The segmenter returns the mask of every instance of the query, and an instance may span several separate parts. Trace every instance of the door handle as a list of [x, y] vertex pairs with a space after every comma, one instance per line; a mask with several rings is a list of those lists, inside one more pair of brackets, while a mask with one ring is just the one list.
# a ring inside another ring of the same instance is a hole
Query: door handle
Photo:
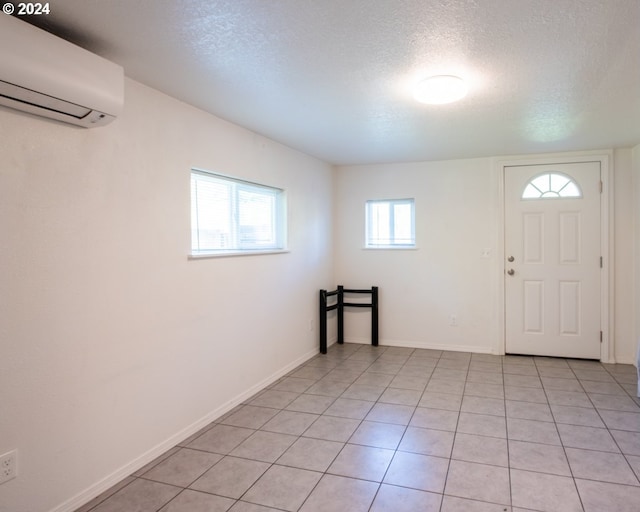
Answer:
[[513, 262], [515, 258], [513, 256], [509, 256], [508, 259], [509, 262]]
[[509, 269], [507, 272], [508, 275], [513, 276], [515, 273], [514, 269]]

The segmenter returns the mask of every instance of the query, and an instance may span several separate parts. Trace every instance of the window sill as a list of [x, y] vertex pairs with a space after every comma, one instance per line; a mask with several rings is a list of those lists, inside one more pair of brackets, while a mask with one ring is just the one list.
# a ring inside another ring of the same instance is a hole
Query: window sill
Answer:
[[403, 251], [412, 251], [419, 250], [419, 248], [415, 246], [380, 246], [378, 247], [366, 246], [361, 248], [364, 250], [378, 251], [382, 250]]
[[287, 249], [272, 249], [268, 250], [242, 251], [236, 251], [214, 252], [210, 253], [188, 254], [188, 260], [195, 260], [215, 258], [237, 257], [262, 255], [279, 254], [288, 253], [291, 251]]

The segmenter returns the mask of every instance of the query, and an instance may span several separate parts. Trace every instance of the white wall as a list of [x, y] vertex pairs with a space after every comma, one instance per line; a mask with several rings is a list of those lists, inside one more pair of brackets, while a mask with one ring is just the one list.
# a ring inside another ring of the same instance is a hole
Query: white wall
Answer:
[[616, 362], [630, 363], [634, 362], [636, 343], [634, 306], [635, 284], [634, 275], [635, 271], [634, 254], [634, 204], [632, 178], [633, 156], [631, 149], [617, 149], [614, 153], [614, 196], [615, 274], [614, 284], [615, 288], [614, 319], [615, 336], [614, 353]]
[[[381, 343], [439, 347], [487, 352], [496, 351], [501, 334], [499, 294], [501, 282], [499, 174], [489, 159], [345, 167], [332, 172], [330, 166], [127, 80], [125, 113], [109, 127], [85, 131], [6, 110], [0, 110], [0, 405], [0, 454], [17, 447], [20, 451], [20, 477], [0, 487], [0, 512], [60, 512], [72, 509], [237, 402], [317, 350], [317, 331], [309, 332], [309, 320], [316, 320], [317, 290], [340, 283], [350, 287], [381, 286]], [[290, 202], [290, 254], [189, 261], [189, 170], [192, 165], [286, 188]], [[640, 289], [638, 264], [640, 219], [635, 209], [635, 223], [629, 220], [640, 198], [640, 147], [615, 152], [616, 318], [615, 354], [619, 361], [631, 362], [640, 328], [637, 323]], [[416, 196], [418, 251], [363, 251], [365, 199]], [[348, 340], [369, 342], [369, 311], [349, 312], [346, 323]], [[458, 317], [458, 327], [448, 325], [451, 313]]]
[[633, 338], [636, 344], [633, 348], [637, 350], [640, 343], [640, 145], [636, 145], [632, 151], [632, 179], [633, 189], [632, 187], [633, 202], [631, 211], [633, 216], [634, 224], [634, 234], [633, 238], [635, 242], [633, 253], [633, 258], [634, 266], [631, 270], [633, 278], [634, 291], [633, 300], [634, 304], [633, 313], [635, 321], [634, 324], [634, 334]]
[[[309, 332], [309, 320], [317, 318], [317, 289], [332, 286], [332, 171], [330, 166], [181, 103], [127, 79], [124, 116], [107, 127], [87, 131], [2, 109], [0, 113], [0, 380], [0, 453], [19, 448], [20, 476], [0, 487], [0, 512], [36, 512], [71, 510], [232, 406], [317, 351], [317, 332]], [[284, 188], [288, 194], [290, 253], [189, 261], [189, 170], [194, 166]]]
[[[384, 344], [499, 353], [503, 334], [501, 292], [502, 281], [501, 176], [490, 159], [470, 159], [466, 160], [340, 167], [336, 173], [335, 259], [336, 281], [350, 287], [380, 286], [380, 342]], [[615, 276], [612, 283], [614, 311], [613, 319], [613, 353], [617, 362], [632, 363], [635, 351], [633, 295], [635, 286], [631, 277], [634, 273], [631, 170], [632, 161], [630, 148], [613, 151], [613, 180], [609, 183], [614, 189], [611, 217], [615, 259]], [[418, 249], [414, 251], [364, 250], [364, 204], [367, 199], [401, 198], [416, 197], [416, 233]], [[345, 335], [347, 341], [369, 342], [369, 310], [352, 310], [346, 314]], [[450, 315], [457, 315], [458, 327], [450, 326]], [[490, 258], [482, 258], [484, 248], [489, 249]]]
[[[336, 171], [335, 260], [336, 282], [352, 288], [380, 286], [380, 343], [385, 344], [488, 352], [495, 351], [499, 333], [497, 309], [498, 292], [501, 276], [496, 267], [499, 226], [498, 181], [490, 158], [436, 162], [342, 167]], [[403, 198], [415, 196], [417, 250], [364, 250], [364, 206], [367, 199]], [[345, 338], [349, 341], [368, 342], [370, 334], [368, 309], [348, 311], [345, 316]], [[450, 315], [457, 315], [458, 327], [450, 326]], [[490, 249], [490, 258], [482, 258], [484, 248]]]

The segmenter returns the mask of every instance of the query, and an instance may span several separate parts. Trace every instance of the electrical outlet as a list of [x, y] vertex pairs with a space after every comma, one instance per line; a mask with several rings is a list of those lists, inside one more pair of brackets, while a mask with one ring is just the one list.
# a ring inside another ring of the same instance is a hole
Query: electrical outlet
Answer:
[[309, 331], [314, 331], [314, 321], [315, 320], [311, 319], [309, 321]]
[[455, 314], [451, 314], [453, 315], [450, 315], [450, 326], [454, 326], [452, 327], [458, 326], [458, 319], [456, 315]]
[[0, 456], [0, 485], [16, 477], [17, 475], [17, 450], [13, 450]]

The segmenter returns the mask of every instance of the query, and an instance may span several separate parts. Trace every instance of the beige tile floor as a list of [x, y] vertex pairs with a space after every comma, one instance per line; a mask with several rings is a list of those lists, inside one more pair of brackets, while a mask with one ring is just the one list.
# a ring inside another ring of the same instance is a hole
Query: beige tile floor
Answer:
[[500, 356], [440, 351], [347, 344], [331, 346], [328, 355], [318, 355], [82, 508], [77, 512], [265, 512], [270, 511], [335, 512], [526, 512], [640, 512], [640, 402], [636, 397], [636, 369], [629, 365], [605, 365], [597, 362], [534, 357]]

